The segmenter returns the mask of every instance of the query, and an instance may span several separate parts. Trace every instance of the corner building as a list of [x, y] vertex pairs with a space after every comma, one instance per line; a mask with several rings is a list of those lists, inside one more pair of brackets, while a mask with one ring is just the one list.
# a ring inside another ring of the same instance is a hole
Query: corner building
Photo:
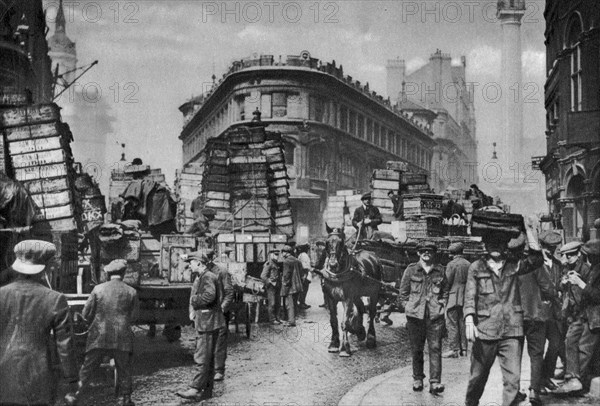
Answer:
[[267, 130], [281, 132], [284, 138], [286, 159], [290, 181], [290, 194], [297, 235], [320, 236], [324, 231], [322, 216], [328, 195], [342, 189], [368, 190], [372, 170], [385, 167], [387, 160], [405, 161], [411, 170], [420, 173], [429, 173], [434, 144], [431, 131], [401, 112], [381, 96], [370, 90], [369, 86], [344, 75], [342, 66], [336, 66], [335, 62], [325, 63], [311, 57], [307, 51], [298, 56], [287, 56], [285, 62], [270, 55], [262, 55], [235, 61], [219, 82], [214, 84], [206, 94], [188, 101], [179, 108], [184, 116], [184, 126], [180, 136], [183, 143], [183, 165], [199, 162], [208, 138], [219, 137], [227, 130], [250, 122], [257, 108], [261, 113], [261, 119], [267, 126]]
[[566, 240], [600, 238], [593, 226], [594, 219], [600, 218], [600, 3], [596, 0], [583, 0], [575, 3], [556, 0], [547, 0], [544, 15], [546, 22], [545, 38], [547, 60], [546, 65], [545, 101], [547, 125], [546, 136], [548, 153], [543, 157], [539, 157], [538, 163], [546, 178], [546, 196], [551, 214], [562, 223]]

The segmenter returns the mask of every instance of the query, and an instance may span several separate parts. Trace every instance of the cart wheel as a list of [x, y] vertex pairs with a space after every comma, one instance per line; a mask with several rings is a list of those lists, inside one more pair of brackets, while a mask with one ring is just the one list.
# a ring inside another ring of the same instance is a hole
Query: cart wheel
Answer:
[[249, 339], [251, 335], [251, 318], [252, 320], [251, 313], [251, 308], [249, 303], [245, 303], [246, 313], [245, 325], [246, 331], [246, 337]]

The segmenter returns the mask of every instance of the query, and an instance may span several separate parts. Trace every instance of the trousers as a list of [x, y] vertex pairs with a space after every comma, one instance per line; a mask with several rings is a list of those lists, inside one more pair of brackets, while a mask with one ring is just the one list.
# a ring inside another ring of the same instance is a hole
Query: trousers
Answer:
[[468, 383], [465, 404], [468, 406], [477, 406], [485, 388], [489, 375], [490, 370], [497, 356], [498, 357], [502, 373], [503, 381], [503, 406], [512, 406], [520, 387], [521, 362], [523, 345], [523, 337], [510, 337], [498, 340], [484, 340], [476, 339], [473, 345], [471, 356], [470, 378]]
[[295, 298], [296, 294], [289, 294], [284, 297], [284, 304], [287, 314], [287, 321], [290, 323], [295, 323]]
[[442, 337], [444, 326], [444, 320], [442, 317], [432, 320], [428, 318], [422, 319], [407, 317], [407, 328], [411, 347], [412, 357], [413, 379], [424, 379], [424, 349], [425, 341], [427, 341], [429, 350], [429, 363], [430, 383], [441, 383], [442, 363], [441, 351], [442, 345]]
[[463, 309], [460, 305], [447, 310], [446, 319], [446, 325], [448, 333], [448, 340], [451, 350], [460, 351], [466, 351], [468, 345], [466, 335], [466, 331], [463, 314]]
[[548, 379], [553, 378], [555, 371], [558, 357], [560, 356], [563, 364], [566, 364], [565, 341], [565, 335], [566, 329], [562, 320], [551, 319], [546, 321], [546, 337], [548, 341], [548, 344], [543, 363], [544, 378]]
[[581, 379], [587, 385], [588, 383], [591, 364], [596, 346], [600, 344], [600, 334], [591, 332], [587, 321], [579, 318], [570, 324], [566, 334], [565, 345], [567, 364], [565, 378], [574, 377]]
[[79, 384], [80, 390], [87, 387], [105, 356], [113, 358], [117, 372], [119, 388], [121, 395], [131, 395], [132, 391], [132, 379], [131, 375], [132, 353], [126, 351], [122, 351], [110, 349], [92, 349], [86, 353], [84, 361], [79, 373]]
[[190, 387], [197, 389], [198, 391], [202, 391], [211, 396], [214, 385], [215, 364], [216, 344], [220, 329], [208, 332], [197, 332], [198, 336], [196, 342], [196, 347], [194, 355], [194, 360], [197, 365], [198, 371], [191, 382]]
[[269, 284], [266, 289], [267, 291], [268, 311], [269, 321], [279, 320], [280, 304], [281, 306], [280, 290], [279, 288]]
[[224, 313], [226, 327], [220, 328], [216, 344], [215, 367], [215, 373], [219, 373], [224, 374], [225, 370], [225, 365], [227, 357], [227, 343], [229, 332], [229, 323], [231, 315], [231, 313], [229, 312]]
[[544, 351], [546, 339], [546, 326], [544, 321], [525, 321], [524, 324], [525, 337], [527, 342], [527, 350], [530, 360], [531, 371], [530, 382], [530, 388], [538, 392], [541, 390], [544, 376], [543, 369], [544, 355]]

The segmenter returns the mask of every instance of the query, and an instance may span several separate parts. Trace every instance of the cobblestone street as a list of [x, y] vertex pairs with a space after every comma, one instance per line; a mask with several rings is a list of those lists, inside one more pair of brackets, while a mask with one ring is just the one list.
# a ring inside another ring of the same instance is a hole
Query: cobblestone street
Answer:
[[[262, 324], [253, 324], [251, 338], [246, 340], [244, 326], [240, 324], [240, 332], [230, 334], [229, 351], [225, 381], [216, 383], [214, 399], [204, 404], [233, 405], [287, 405], [336, 405], [343, 395], [355, 385], [375, 376], [407, 364], [410, 356], [405, 329], [398, 326], [403, 323], [404, 315], [393, 314], [394, 325], [389, 327], [381, 324], [376, 325], [378, 344], [377, 349], [369, 350], [353, 338], [352, 346], [355, 351], [351, 358], [343, 358], [327, 352], [331, 331], [328, 313], [325, 309], [318, 307], [322, 298], [319, 283], [316, 279], [311, 285], [307, 302], [313, 306], [299, 317], [296, 328], [287, 328]], [[136, 330], [136, 350], [134, 362], [134, 389], [133, 400], [139, 405], [167, 405], [196, 404], [179, 398], [173, 392], [187, 386], [194, 374], [195, 368], [192, 357], [195, 335], [191, 327], [184, 328], [181, 340], [169, 344], [158, 329], [156, 338], [148, 339], [143, 327]], [[111, 405], [115, 403], [112, 386], [108, 379], [99, 379], [98, 384], [82, 399], [81, 404], [90, 405]]]

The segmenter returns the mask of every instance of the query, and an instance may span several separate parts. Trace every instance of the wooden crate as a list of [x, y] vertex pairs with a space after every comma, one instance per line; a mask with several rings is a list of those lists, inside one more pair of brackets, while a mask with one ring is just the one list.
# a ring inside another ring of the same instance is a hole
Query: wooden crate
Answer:
[[6, 136], [7, 142], [14, 142], [24, 140], [42, 138], [55, 137], [61, 135], [58, 122], [51, 122], [51, 123], [28, 125], [4, 129]]
[[9, 151], [11, 155], [23, 154], [36, 152], [43, 151], [60, 149], [63, 147], [60, 136], [50, 137], [33, 139], [11, 142], [9, 144]]
[[401, 176], [400, 172], [394, 170], [386, 169], [375, 169], [372, 175], [372, 179], [383, 180], [399, 181]]
[[56, 104], [52, 103], [53, 104], [41, 104], [23, 107], [17, 107], [0, 110], [0, 126], [6, 127], [10, 127], [41, 123], [60, 120], [60, 109]]
[[396, 191], [399, 190], [399, 183], [398, 181], [386, 180], [381, 180], [373, 179], [371, 182], [372, 189], [377, 189], [392, 190]]
[[15, 179], [22, 182], [24, 181], [50, 178], [65, 177], [68, 173], [67, 166], [65, 162], [48, 165], [30, 167], [15, 169]]
[[21, 106], [29, 104], [29, 99], [26, 93], [20, 92], [15, 89], [6, 88], [5, 86], [0, 89], [0, 106], [5, 107], [10, 107]]
[[427, 175], [425, 174], [406, 172], [407, 173], [402, 173], [402, 175], [400, 181], [401, 184], [406, 185], [423, 184], [427, 183]]
[[[194, 251], [197, 247], [197, 240], [195, 236], [183, 234], [170, 234], [166, 235], [161, 235], [160, 246], [160, 265], [162, 271], [167, 271], [169, 278], [173, 277], [173, 280], [181, 282], [182, 277], [179, 269], [177, 263], [173, 264], [173, 255], [177, 256], [183, 252]], [[179, 249], [179, 250], [170, 251], [173, 246]]]
[[32, 194], [31, 196], [34, 201], [38, 207], [43, 208], [68, 205], [72, 202], [72, 198], [70, 190], [64, 190], [57, 192], [51, 193], [47, 192], [39, 194]]
[[403, 206], [404, 216], [407, 217], [428, 215], [435, 216], [441, 216], [442, 212], [443, 196], [431, 194], [408, 194], [403, 196]]
[[387, 161], [386, 164], [386, 168], [392, 170], [403, 172], [409, 171], [408, 170], [408, 163], [401, 161]]
[[29, 167], [37, 167], [43, 165], [47, 165], [66, 162], [67, 158], [65, 151], [61, 149], [55, 149], [57, 150], [44, 151], [15, 155], [11, 155], [12, 165], [15, 169]]
[[442, 222], [441, 218], [432, 216], [427, 217], [410, 219], [406, 221], [406, 233], [409, 238], [415, 238], [438, 237], [442, 235]]
[[74, 212], [73, 208], [71, 204], [61, 206], [53, 207], [40, 207], [40, 213], [36, 215], [36, 220], [52, 220], [64, 218], [69, 218], [74, 216]]

